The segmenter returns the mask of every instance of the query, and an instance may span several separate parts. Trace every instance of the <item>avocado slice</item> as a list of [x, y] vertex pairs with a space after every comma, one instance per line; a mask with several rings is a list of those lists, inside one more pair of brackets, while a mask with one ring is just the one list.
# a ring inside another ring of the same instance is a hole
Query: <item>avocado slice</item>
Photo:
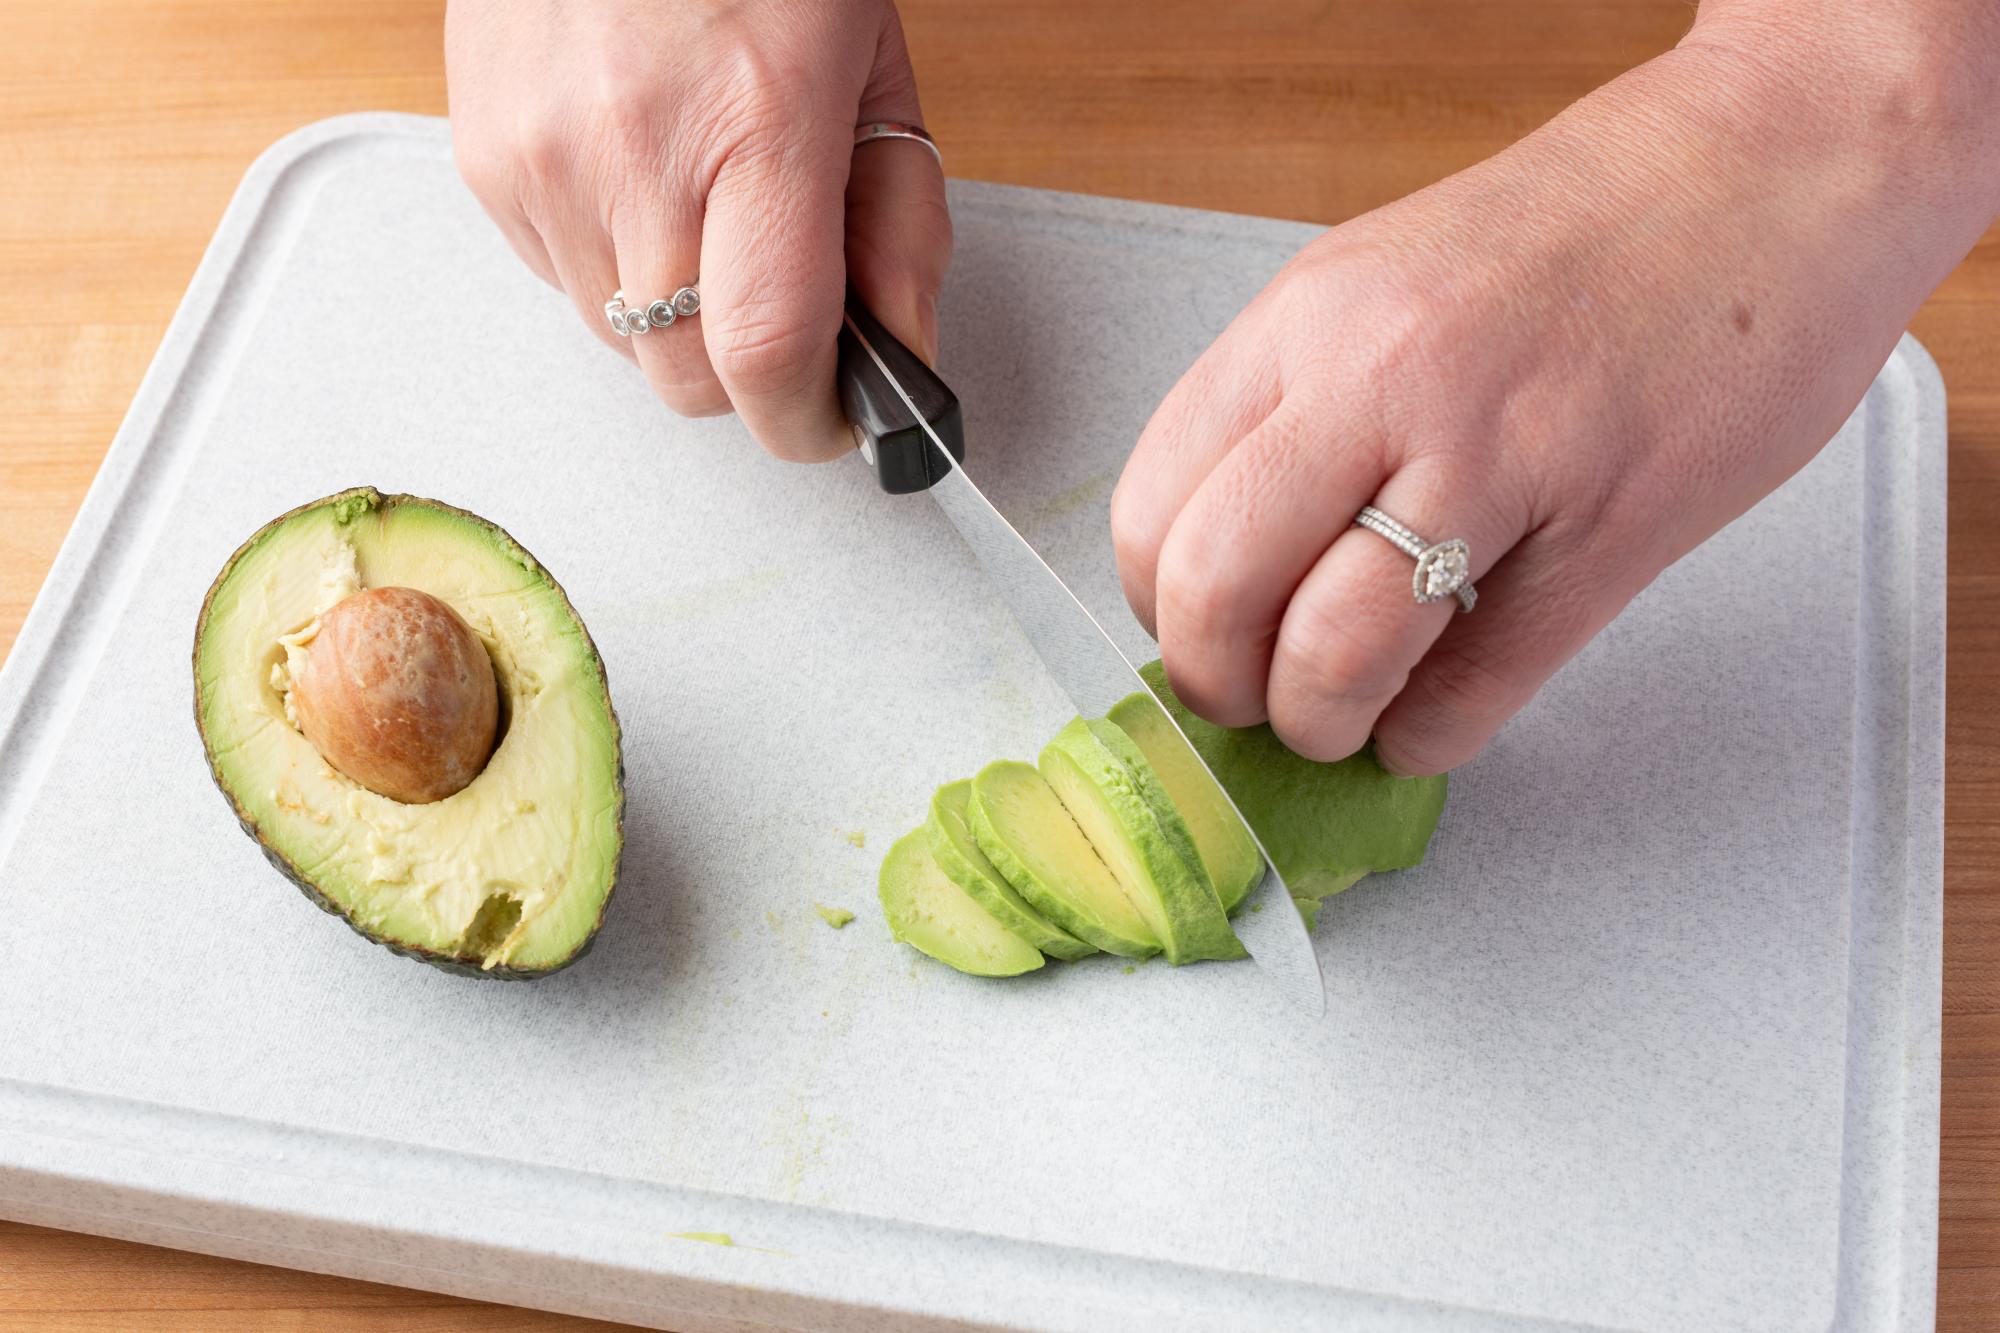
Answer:
[[1317, 900], [1345, 890], [1367, 873], [1412, 867], [1422, 861], [1448, 794], [1446, 777], [1398, 778], [1382, 768], [1369, 748], [1333, 764], [1306, 760], [1285, 747], [1268, 725], [1240, 728], [1221, 728], [1192, 714], [1173, 692], [1157, 660], [1140, 673], [1232, 798], [1269, 853], [1295, 897]]
[[[306, 504], [267, 523], [235, 552], [214, 581], [198, 616], [193, 656], [196, 719], [212, 775], [243, 827], [273, 864], [320, 906], [395, 952], [465, 974], [510, 979], [544, 976], [586, 952], [614, 890], [623, 842], [624, 788], [620, 731], [597, 650], [566, 594], [540, 563], [500, 528], [468, 512], [433, 501], [361, 487]], [[325, 612], [367, 588], [410, 588], [440, 600], [470, 627], [491, 660], [499, 699], [499, 740], [475, 777], [445, 798], [407, 805], [359, 784], [329, 763], [299, 729], [290, 687]]]
[[1159, 701], [1146, 693], [1135, 693], [1112, 708], [1107, 718], [1143, 755], [1165, 793], [1168, 804], [1185, 820], [1199, 859], [1225, 912], [1233, 915], [1264, 872], [1263, 859], [1242, 820], [1230, 806], [1224, 792], [1172, 724]]
[[[1186, 827], [1162, 794], [1149, 801], [1146, 788], [1159, 789], [1144, 756], [1114, 727], [1097, 727], [1079, 717], [1064, 727], [1041, 753], [1039, 771], [1161, 941], [1167, 960], [1179, 964], [1206, 959], [1231, 959], [1245, 956], [1195, 854]], [[1099, 731], [1115, 736], [1124, 757], [1106, 744]], [[1143, 783], [1135, 774], [1135, 768], [1147, 774]]]
[[1021, 974], [1044, 966], [1043, 954], [999, 922], [945, 873], [932, 854], [926, 830], [918, 829], [898, 840], [883, 861], [878, 880], [879, 897], [893, 937], [960, 971], [981, 976], [1003, 977]]
[[1127, 957], [1146, 957], [1161, 950], [1160, 939], [1035, 766], [1003, 759], [987, 766], [972, 780], [968, 822], [979, 849], [1036, 911], [1063, 930], [1108, 952]]
[[1048, 955], [1069, 961], [1098, 952], [1097, 948], [1050, 923], [1020, 896], [980, 850], [966, 822], [972, 783], [961, 779], [941, 786], [934, 795], [925, 829], [933, 855], [944, 872], [993, 917], [1020, 938]]

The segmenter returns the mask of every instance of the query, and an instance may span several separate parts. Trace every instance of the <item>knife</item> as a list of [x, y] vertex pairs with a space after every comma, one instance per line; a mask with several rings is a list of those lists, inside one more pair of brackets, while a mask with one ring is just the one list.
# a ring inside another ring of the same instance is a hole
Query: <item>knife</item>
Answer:
[[[853, 428], [862, 458], [873, 467], [881, 487], [894, 495], [928, 491], [974, 554], [1053, 678], [1084, 718], [1101, 718], [1118, 702], [1135, 693], [1152, 702], [1196, 763], [1214, 776], [1144, 681], [1074, 594], [974, 484], [965, 471], [963, 418], [955, 393], [917, 356], [894, 338], [850, 289], [839, 343], [837, 380], [843, 409]], [[1233, 924], [1240, 942], [1281, 993], [1316, 1017], [1324, 1011], [1324, 988], [1312, 942], [1286, 884], [1253, 828], [1243, 820], [1266, 868]], [[1243, 816], [1228, 791], [1216, 782], [1240, 821]]]

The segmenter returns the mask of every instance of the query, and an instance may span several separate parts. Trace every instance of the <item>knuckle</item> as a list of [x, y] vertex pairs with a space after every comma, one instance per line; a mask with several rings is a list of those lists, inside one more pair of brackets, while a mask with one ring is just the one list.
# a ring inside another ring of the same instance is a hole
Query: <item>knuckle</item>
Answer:
[[756, 154], [780, 148], [798, 135], [802, 103], [809, 103], [816, 83], [825, 76], [814, 62], [801, 60], [752, 36], [738, 40], [713, 74], [714, 104], [719, 109], [710, 122], [726, 129], [722, 146], [728, 156]]
[[1280, 658], [1285, 693], [1309, 702], [1311, 715], [1323, 715], [1327, 710], [1356, 709], [1385, 702], [1401, 689], [1409, 673], [1386, 660], [1379, 646], [1367, 642], [1352, 625], [1316, 609], [1307, 611], [1296, 631], [1285, 633]]
[[1317, 762], [1333, 762], [1346, 758], [1367, 742], [1367, 715], [1344, 716], [1315, 713], [1295, 706], [1274, 704], [1271, 710], [1270, 725], [1281, 742], [1296, 755]]
[[[1428, 776], [1446, 772], [1474, 758], [1502, 719], [1478, 720], [1446, 716], [1429, 711], [1425, 701], [1412, 706], [1401, 700], [1376, 723], [1374, 739], [1378, 759], [1395, 772], [1407, 776]], [[1428, 686], [1418, 691], [1428, 700]]]
[[545, 115], [536, 118], [522, 128], [517, 137], [510, 156], [517, 169], [534, 181], [547, 182], [560, 179], [568, 170], [575, 148], [575, 137], [565, 119], [554, 115]]
[[[1244, 726], [1263, 721], [1271, 636], [1234, 626], [1229, 619], [1232, 582], [1176, 552], [1185, 549], [1170, 539], [1160, 559], [1155, 584], [1155, 619], [1159, 627], [1162, 656], [1177, 694], [1197, 713], [1220, 726]], [[1256, 662], [1253, 681], [1245, 666]]]
[[[1524, 702], [1521, 687], [1505, 667], [1497, 667], [1456, 648], [1441, 645], [1432, 651], [1418, 685], [1425, 710], [1438, 725], [1435, 731], [1469, 721], [1484, 722], [1506, 717]], [[1398, 753], [1422, 752], [1422, 738], [1404, 735]]]
[[1224, 564], [1212, 558], [1200, 536], [1175, 529], [1156, 550], [1156, 584], [1160, 618], [1177, 637], [1200, 643], [1214, 642], [1227, 634], [1236, 604], [1235, 585]]
[[857, 267], [876, 274], [907, 273], [922, 285], [934, 288], [942, 282], [953, 247], [953, 233], [948, 207], [942, 195], [904, 192], [893, 198], [874, 198], [849, 209], [849, 259]]
[[662, 98], [660, 77], [646, 57], [610, 52], [602, 57], [586, 97], [593, 132], [624, 148], [651, 149], [661, 120]]
[[659, 364], [655, 357], [641, 355], [641, 362], [650, 386], [663, 403], [678, 415], [689, 418], [717, 415], [728, 410], [729, 401], [721, 386], [711, 373], [688, 374], [685, 370]]
[[[1162, 642], [1162, 661], [1174, 692], [1193, 712], [1210, 722], [1223, 727], [1251, 726], [1266, 720], [1262, 688], [1246, 688], [1242, 664], [1215, 650], [1216, 645], [1175, 641]], [[1264, 681], [1260, 674], [1256, 682], [1260, 687]]]
[[746, 305], [717, 323], [713, 359], [717, 374], [734, 391], [756, 397], [784, 395], [803, 389], [825, 353], [833, 344], [834, 332], [800, 317], [776, 301]]
[[476, 198], [489, 207], [511, 198], [513, 168], [510, 159], [503, 153], [494, 151], [487, 143], [462, 137], [454, 145], [454, 158], [461, 179]]
[[1110, 525], [1114, 554], [1118, 565], [1128, 576], [1150, 586], [1157, 572], [1164, 529], [1151, 507], [1141, 495], [1142, 481], [1136, 481], [1129, 472], [1119, 482], [1113, 493], [1110, 506]]

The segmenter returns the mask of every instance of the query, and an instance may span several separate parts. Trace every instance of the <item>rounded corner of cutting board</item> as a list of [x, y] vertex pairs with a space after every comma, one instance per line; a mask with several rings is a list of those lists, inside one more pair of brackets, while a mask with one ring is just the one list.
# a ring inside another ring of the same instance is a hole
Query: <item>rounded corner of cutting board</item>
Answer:
[[1942, 405], [1947, 395], [1941, 370], [1933, 356], [1913, 332], [1905, 331], [1890, 354], [1877, 381], [1893, 372], [1900, 374], [1905, 380], [1905, 387], [1919, 399]]
[[238, 193], [250, 193], [261, 187], [267, 189], [292, 168], [330, 146], [370, 138], [399, 138], [449, 143], [449, 122], [443, 117], [391, 111], [366, 111], [345, 113], [309, 122], [284, 134], [262, 150], [249, 164]]

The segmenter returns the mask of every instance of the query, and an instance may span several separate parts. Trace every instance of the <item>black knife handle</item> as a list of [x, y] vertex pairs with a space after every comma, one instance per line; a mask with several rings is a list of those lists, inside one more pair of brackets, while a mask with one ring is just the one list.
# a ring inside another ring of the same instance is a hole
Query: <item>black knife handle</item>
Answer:
[[[957, 397], [924, 361], [889, 333], [850, 288], [845, 305], [846, 317], [838, 338], [838, 389], [843, 411], [856, 430], [863, 457], [872, 462], [882, 489], [895, 495], [927, 490], [949, 472], [922, 427], [911, 417], [912, 404], [958, 462], [964, 459], [963, 419]], [[883, 375], [875, 360], [878, 356], [909, 396], [909, 405]]]

